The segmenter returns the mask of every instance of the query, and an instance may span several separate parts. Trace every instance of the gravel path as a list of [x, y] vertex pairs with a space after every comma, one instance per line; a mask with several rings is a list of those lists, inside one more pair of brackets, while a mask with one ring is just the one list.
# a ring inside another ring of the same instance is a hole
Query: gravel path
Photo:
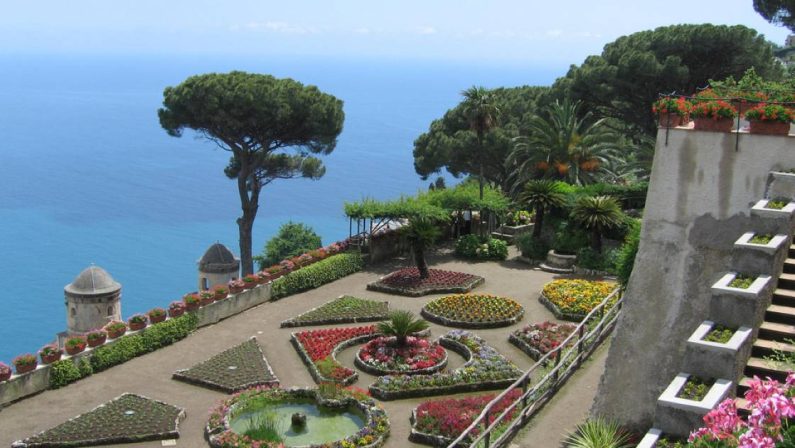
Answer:
[[[177, 442], [177, 446], [194, 447], [207, 446], [202, 434], [209, 410], [224, 394], [172, 380], [171, 375], [175, 370], [187, 368], [255, 335], [282, 386], [314, 386], [314, 382], [289, 341], [290, 332], [313, 327], [279, 329], [279, 322], [344, 294], [365, 298], [389, 301], [391, 309], [408, 309], [418, 314], [424, 304], [440, 295], [411, 298], [366, 291], [366, 284], [410, 261], [398, 259], [388, 263], [380, 264], [317, 289], [265, 304], [211, 326], [200, 329], [183, 341], [115, 367], [61, 389], [45, 392], [0, 410], [0, 446], [9, 446], [12, 442], [49, 428], [126, 392], [143, 395], [185, 408], [187, 415], [180, 428], [181, 437]], [[556, 277], [551, 274], [531, 269], [526, 265], [515, 261], [471, 263], [454, 259], [446, 250], [429, 257], [430, 265], [435, 268], [466, 272], [483, 276], [487, 281], [475, 291], [512, 297], [525, 307], [526, 312], [522, 322], [506, 328], [474, 331], [524, 370], [531, 366], [532, 360], [508, 342], [508, 334], [521, 325], [555, 318], [536, 300], [543, 285]], [[393, 426], [387, 447], [419, 446], [408, 442], [410, 411], [425, 399], [410, 399], [383, 403]], [[366, 388], [374, 378], [360, 371], [360, 379], [355, 385]], [[432, 337], [438, 337], [450, 329], [431, 323]], [[340, 357], [351, 368], [354, 349], [348, 349]], [[463, 363], [463, 358], [450, 352], [450, 364], [453, 368]], [[126, 447], [161, 447], [160, 442], [122, 445]], [[590, 406], [590, 400], [580, 400], [581, 406], [577, 418]], [[561, 415], [559, 424], [572, 419], [567, 415]], [[511, 246], [511, 256], [518, 255]], [[575, 387], [569, 390], [576, 396]]]

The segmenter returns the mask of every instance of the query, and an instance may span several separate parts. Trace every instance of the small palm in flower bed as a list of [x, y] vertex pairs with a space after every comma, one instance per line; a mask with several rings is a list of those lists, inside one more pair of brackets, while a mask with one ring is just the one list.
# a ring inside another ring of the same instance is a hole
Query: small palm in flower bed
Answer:
[[398, 345], [396, 337], [379, 337], [369, 342], [362, 347], [357, 354], [358, 360], [381, 374], [416, 373], [428, 373], [443, 368], [447, 357], [446, 352], [438, 343], [431, 343], [425, 339], [413, 337], [408, 337], [404, 345]]
[[752, 284], [756, 280], [757, 276], [744, 275], [738, 274], [728, 285], [729, 287], [741, 289], [748, 289]]
[[731, 328], [725, 327], [720, 325], [716, 325], [711, 329], [703, 339], [704, 341], [720, 343], [724, 344], [729, 341], [736, 330]]
[[300, 326], [319, 325], [331, 323], [342, 323], [363, 322], [385, 320], [388, 316], [389, 307], [388, 302], [381, 302], [358, 298], [350, 296], [342, 296], [319, 307], [306, 312], [296, 317], [282, 322], [280, 327], [293, 327]]
[[[495, 397], [496, 393], [462, 398], [450, 398], [423, 402], [413, 411], [413, 430], [425, 434], [442, 437], [451, 441], [459, 436]], [[492, 408], [491, 416], [499, 415], [511, 404], [521, 397], [522, 391], [518, 389], [513, 389]], [[508, 423], [514, 418], [515, 410], [509, 413], [503, 421]], [[416, 443], [421, 443], [420, 437], [413, 434], [409, 439]], [[471, 435], [477, 435], [476, 431]]]
[[768, 234], [755, 234], [749, 241], [749, 243], [753, 244], [766, 245], [772, 240], [773, 236]]
[[74, 355], [81, 352], [85, 350], [87, 343], [86, 338], [82, 336], [75, 336], [67, 339], [67, 340], [64, 346], [66, 351], [70, 355]]
[[412, 296], [417, 296], [439, 292], [467, 292], [483, 282], [483, 278], [475, 275], [463, 273], [433, 269], [428, 269], [428, 278], [421, 278], [419, 271], [415, 266], [396, 271], [376, 282], [367, 285], [367, 289]]
[[560, 324], [553, 322], [546, 321], [541, 323], [533, 324], [515, 332], [512, 335], [511, 342], [517, 345], [529, 354], [533, 359], [537, 360], [546, 354], [557, 348], [577, 327], [572, 324]]
[[677, 395], [677, 397], [695, 401], [700, 401], [706, 396], [711, 386], [715, 383], [714, 379], [704, 379], [693, 375], [692, 374]]
[[429, 319], [445, 325], [474, 327], [485, 326], [509, 325], [515, 323], [524, 313], [524, 308], [513, 299], [486, 294], [457, 294], [439, 298], [428, 303], [422, 310], [423, 315]]

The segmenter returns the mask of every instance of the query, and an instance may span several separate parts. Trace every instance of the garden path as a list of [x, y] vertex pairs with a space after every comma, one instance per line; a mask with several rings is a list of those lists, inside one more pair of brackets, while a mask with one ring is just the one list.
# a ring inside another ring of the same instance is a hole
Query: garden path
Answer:
[[[289, 341], [290, 333], [297, 329], [279, 328], [280, 322], [341, 295], [353, 295], [358, 297], [389, 301], [391, 309], [408, 309], [418, 314], [424, 304], [440, 295], [412, 298], [367, 291], [366, 284], [409, 262], [403, 258], [380, 264], [317, 289], [264, 304], [212, 326], [203, 328], [178, 343], [132, 360], [58, 390], [49, 390], [0, 410], [0, 446], [9, 446], [12, 442], [49, 428], [126, 392], [136, 393], [185, 408], [187, 417], [180, 426], [181, 437], [176, 446], [195, 448], [207, 446], [202, 434], [209, 410], [224, 394], [172, 380], [170, 375], [177, 369], [187, 368], [255, 335], [283, 386], [315, 386], [314, 382]], [[513, 297], [525, 307], [526, 313], [521, 323], [505, 328], [474, 331], [524, 370], [532, 366], [532, 360], [508, 342], [509, 333], [524, 324], [554, 319], [551, 313], [536, 301], [542, 285], [556, 277], [515, 261], [474, 263], [455, 259], [447, 249], [428, 257], [431, 267], [482, 275], [487, 281], [475, 291]], [[420, 398], [387, 402], [383, 403], [393, 426], [387, 447], [421, 446], [408, 443], [410, 411], [425, 399]], [[355, 385], [366, 389], [373, 378], [360, 372], [360, 379]], [[160, 441], [122, 445], [126, 447], [161, 447]], [[438, 337], [450, 329], [431, 323], [432, 336]], [[579, 409], [584, 413], [590, 405], [590, 400], [580, 401]], [[344, 352], [341, 358], [349, 361], [353, 355], [353, 349]], [[451, 360], [451, 366], [459, 365], [463, 360]], [[511, 257], [518, 254], [511, 246]]]

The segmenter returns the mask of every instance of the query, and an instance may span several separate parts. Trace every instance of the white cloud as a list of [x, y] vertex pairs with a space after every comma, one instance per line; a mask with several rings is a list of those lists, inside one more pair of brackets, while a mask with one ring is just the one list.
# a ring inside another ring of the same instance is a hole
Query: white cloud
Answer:
[[250, 30], [273, 32], [288, 34], [308, 34], [317, 32], [315, 29], [291, 24], [283, 21], [267, 21], [265, 22], [250, 22], [244, 27]]
[[417, 28], [417, 33], [421, 35], [429, 35], [436, 34], [437, 32], [436, 28], [435, 28], [431, 26], [425, 26]]

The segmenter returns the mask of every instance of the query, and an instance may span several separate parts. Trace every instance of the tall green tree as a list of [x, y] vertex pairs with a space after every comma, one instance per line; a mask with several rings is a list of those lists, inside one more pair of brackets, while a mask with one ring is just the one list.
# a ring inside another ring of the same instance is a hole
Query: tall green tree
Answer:
[[324, 175], [325, 169], [320, 159], [313, 155], [329, 155], [334, 149], [344, 121], [342, 101], [311, 86], [305, 86], [291, 79], [279, 79], [266, 75], [236, 71], [225, 74], [210, 74], [191, 76], [175, 87], [167, 87], [164, 92], [163, 107], [158, 110], [160, 123], [170, 136], [180, 137], [185, 129], [192, 129], [221, 148], [231, 153], [230, 162], [224, 171], [229, 178], [236, 180], [243, 214], [238, 218], [240, 253], [243, 276], [253, 272], [252, 231], [258, 208], [261, 188], [277, 179], [305, 178], [318, 179]]
[[571, 218], [587, 230], [591, 231], [591, 248], [600, 253], [602, 249], [602, 235], [605, 230], [619, 226], [624, 218], [619, 203], [614, 197], [601, 195], [599, 196], [585, 196], [578, 199], [571, 211]]
[[258, 264], [260, 271], [283, 260], [300, 255], [319, 248], [322, 246], [321, 237], [310, 227], [302, 223], [296, 223], [289, 221], [281, 226], [277, 234], [267, 242], [262, 254], [254, 257]]
[[483, 87], [479, 86], [474, 86], [462, 92], [464, 99], [462, 104], [464, 115], [469, 123], [470, 129], [475, 132], [477, 144], [477, 150], [479, 165], [479, 174], [478, 174], [480, 193], [480, 199], [483, 199], [484, 178], [483, 143], [485, 134], [497, 126], [497, 122], [500, 111], [493, 96], [490, 91]]
[[795, 32], [795, 1], [791, 0], [753, 0], [754, 9], [766, 20], [773, 24], [785, 27]]
[[709, 79], [721, 79], [731, 76], [739, 79], [749, 67], [754, 67], [757, 73], [766, 79], [777, 80], [783, 75], [782, 68], [773, 55], [773, 45], [754, 30], [741, 25], [733, 26], [704, 24], [666, 26], [621, 37], [605, 46], [601, 55], [588, 57], [582, 65], [571, 67], [566, 76], [555, 81], [551, 98], [581, 100], [587, 110], [593, 111], [597, 117], [614, 118], [627, 127], [626, 133], [656, 135], [656, 124], [650, 106], [660, 93], [691, 93], [707, 85]]
[[465, 114], [463, 102], [446, 112], [443, 117], [433, 121], [430, 125], [428, 131], [420, 135], [414, 142], [414, 164], [416, 172], [425, 180], [444, 169], [457, 177], [464, 175], [478, 176], [482, 166], [484, 179], [489, 183], [493, 183], [504, 191], [508, 191], [509, 183], [509, 172], [503, 163], [513, 147], [513, 138], [521, 134], [526, 134], [528, 121], [536, 111], [536, 101], [542, 93], [548, 91], [547, 87], [496, 88], [489, 91], [500, 111], [499, 124], [484, 135], [479, 147], [476, 132], [471, 129], [470, 123]]
[[543, 221], [546, 212], [553, 208], [561, 207], [565, 202], [565, 196], [562, 190], [560, 182], [548, 180], [531, 180], [526, 184], [521, 197], [521, 202], [527, 204], [535, 210], [535, 220], [533, 234], [533, 238], [540, 238], [542, 229]]
[[506, 160], [506, 164], [512, 169], [516, 185], [523, 185], [532, 178], [544, 177], [562, 180], [574, 184], [580, 185], [593, 182], [599, 179], [600, 168], [611, 159], [621, 152], [622, 140], [620, 136], [605, 126], [605, 119], [594, 120], [592, 112], [588, 111], [580, 116], [581, 102], [556, 101], [545, 110], [543, 115], [538, 115], [531, 118], [529, 124], [529, 135], [517, 138], [515, 147]]

